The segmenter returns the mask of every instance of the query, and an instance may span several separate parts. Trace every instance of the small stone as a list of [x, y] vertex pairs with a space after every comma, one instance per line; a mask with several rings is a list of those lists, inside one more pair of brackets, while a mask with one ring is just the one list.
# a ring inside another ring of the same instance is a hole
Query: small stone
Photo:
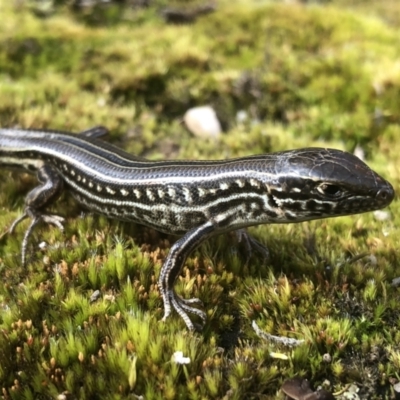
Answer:
[[329, 353], [325, 353], [322, 358], [325, 363], [331, 363], [332, 359], [331, 355]]
[[247, 112], [243, 110], [239, 110], [236, 115], [236, 121], [239, 123], [243, 123], [248, 120], [248, 114]]
[[377, 257], [375, 255], [371, 254], [367, 257], [367, 258], [369, 265], [373, 266], [377, 266], [378, 262]]
[[378, 210], [373, 212], [374, 218], [378, 221], [383, 221], [390, 220], [391, 216], [390, 212], [382, 210]]
[[101, 292], [99, 290], [95, 290], [90, 297], [90, 303], [94, 302], [101, 296]]
[[218, 138], [221, 132], [221, 126], [219, 121], [213, 108], [209, 106], [199, 106], [201, 107], [190, 108], [185, 114], [183, 119], [188, 129], [196, 136], [203, 138]]
[[393, 385], [393, 389], [395, 394], [395, 399], [400, 399], [400, 382], [397, 383]]
[[397, 277], [393, 279], [391, 285], [394, 287], [396, 287], [400, 286], [400, 277]]
[[325, 379], [322, 383], [321, 385], [322, 389], [327, 389], [327, 390], [331, 388], [331, 386], [332, 386], [330, 381], [327, 379]]

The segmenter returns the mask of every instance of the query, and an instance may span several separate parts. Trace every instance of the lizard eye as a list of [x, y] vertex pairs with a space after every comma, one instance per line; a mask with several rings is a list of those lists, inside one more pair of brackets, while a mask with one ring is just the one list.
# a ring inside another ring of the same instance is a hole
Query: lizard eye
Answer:
[[323, 183], [317, 187], [317, 190], [322, 194], [326, 196], [332, 197], [336, 197], [340, 195], [341, 193], [341, 189], [339, 186], [331, 184]]

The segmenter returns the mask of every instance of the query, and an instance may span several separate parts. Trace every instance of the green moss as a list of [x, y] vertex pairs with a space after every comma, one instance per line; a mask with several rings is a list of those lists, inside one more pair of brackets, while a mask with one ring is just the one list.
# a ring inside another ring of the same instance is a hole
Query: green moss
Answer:
[[[283, 380], [295, 375], [305, 376], [317, 385], [327, 379], [338, 392], [350, 381], [360, 383], [360, 397], [388, 398], [392, 381], [398, 379], [399, 358], [398, 308], [400, 293], [390, 282], [400, 274], [398, 251], [399, 201], [390, 205], [390, 220], [378, 221], [370, 214], [298, 224], [254, 227], [249, 232], [270, 249], [271, 258], [267, 261], [254, 254], [249, 263], [240, 245], [227, 234], [205, 244], [190, 256], [175, 288], [185, 298], [200, 297], [209, 318], [202, 333], [188, 333], [176, 315], [161, 323], [162, 301], [156, 284], [161, 265], [174, 239], [140, 226], [113, 222], [93, 215], [80, 216], [80, 209], [65, 195], [56, 203], [54, 211], [67, 215], [64, 234], [52, 227], [37, 227], [29, 244], [29, 261], [26, 269], [20, 266], [20, 246], [25, 223], [13, 234], [0, 236], [0, 382], [4, 399], [55, 397], [64, 392], [70, 398], [136, 398], [141, 395], [148, 399], [275, 398]], [[190, 25], [168, 25], [159, 16], [157, 7], [138, 11], [114, 5], [109, 9], [73, 10], [58, 4], [43, 16], [31, 4], [1, 5], [3, 16], [0, 28], [0, 114], [3, 126], [46, 127], [77, 132], [100, 123], [111, 129], [109, 140], [133, 153], [155, 159], [174, 158], [204, 159], [233, 157], [307, 146], [326, 146], [352, 150], [359, 143], [366, 152], [368, 164], [400, 189], [399, 148], [399, 30], [390, 3], [362, 2], [345, 3], [346, 9], [335, 6], [337, 0], [326, 7], [222, 1], [215, 13], [202, 17]], [[35, 178], [0, 170], [0, 231], [4, 233], [23, 208], [23, 195], [35, 184]], [[216, 142], [193, 138], [180, 121], [188, 106], [212, 103], [227, 132]], [[250, 326], [253, 319], [267, 332], [306, 340], [293, 350], [259, 340]], [[173, 354], [180, 350], [191, 363], [175, 364]], [[235, 121], [239, 109], [249, 113], [246, 121]], [[42, 240], [48, 244], [43, 250], [37, 246]]]

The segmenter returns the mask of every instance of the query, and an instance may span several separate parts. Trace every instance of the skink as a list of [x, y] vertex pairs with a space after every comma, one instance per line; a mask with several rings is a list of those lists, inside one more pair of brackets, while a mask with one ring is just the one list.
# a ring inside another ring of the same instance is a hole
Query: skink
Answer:
[[196, 328], [187, 313], [196, 314], [205, 323], [206, 313], [192, 305], [199, 303], [199, 299], [184, 299], [175, 294], [174, 283], [189, 254], [200, 244], [214, 235], [264, 223], [292, 223], [328, 217], [360, 213], [382, 208], [390, 204], [394, 197], [394, 187], [354, 155], [336, 149], [307, 148], [219, 161], [152, 161], [133, 156], [99, 139], [106, 130], [100, 126], [75, 135], [65, 132], [40, 130], [0, 129], [0, 164], [7, 167], [18, 167], [36, 173], [39, 183], [26, 197], [24, 214], [11, 225], [10, 232], [25, 218], [32, 219], [22, 241], [22, 262], [25, 263], [28, 239], [34, 227], [42, 220], [63, 229], [63, 217], [47, 214], [45, 210], [58, 196], [65, 186], [75, 199], [87, 209], [110, 217], [142, 224], [170, 234], [182, 235], [171, 248], [163, 264], [158, 281], [164, 305], [164, 321], [175, 309], [190, 330]]

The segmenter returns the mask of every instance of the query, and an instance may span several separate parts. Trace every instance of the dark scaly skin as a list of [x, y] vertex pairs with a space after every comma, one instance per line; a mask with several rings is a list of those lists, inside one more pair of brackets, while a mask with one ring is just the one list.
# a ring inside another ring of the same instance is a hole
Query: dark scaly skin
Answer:
[[189, 329], [195, 329], [187, 313], [195, 313], [205, 322], [205, 312], [191, 306], [199, 300], [184, 300], [175, 294], [174, 283], [191, 251], [205, 240], [217, 234], [265, 223], [292, 223], [322, 218], [353, 214], [380, 209], [390, 204], [394, 197], [393, 187], [353, 154], [334, 149], [307, 148], [221, 161], [150, 161], [133, 156], [99, 139], [105, 129], [100, 127], [75, 135], [66, 132], [32, 130], [0, 129], [0, 165], [36, 171], [41, 184], [27, 195], [25, 213], [13, 223], [11, 230], [25, 217], [32, 221], [24, 236], [22, 252], [24, 262], [29, 236], [38, 222], [43, 221], [62, 228], [63, 218], [46, 214], [44, 209], [56, 199], [64, 187], [69, 190], [78, 202], [90, 210], [110, 217], [146, 225], [157, 230], [182, 236], [172, 247], [161, 270], [159, 284], [164, 303], [164, 320], [173, 308], [180, 314]]

